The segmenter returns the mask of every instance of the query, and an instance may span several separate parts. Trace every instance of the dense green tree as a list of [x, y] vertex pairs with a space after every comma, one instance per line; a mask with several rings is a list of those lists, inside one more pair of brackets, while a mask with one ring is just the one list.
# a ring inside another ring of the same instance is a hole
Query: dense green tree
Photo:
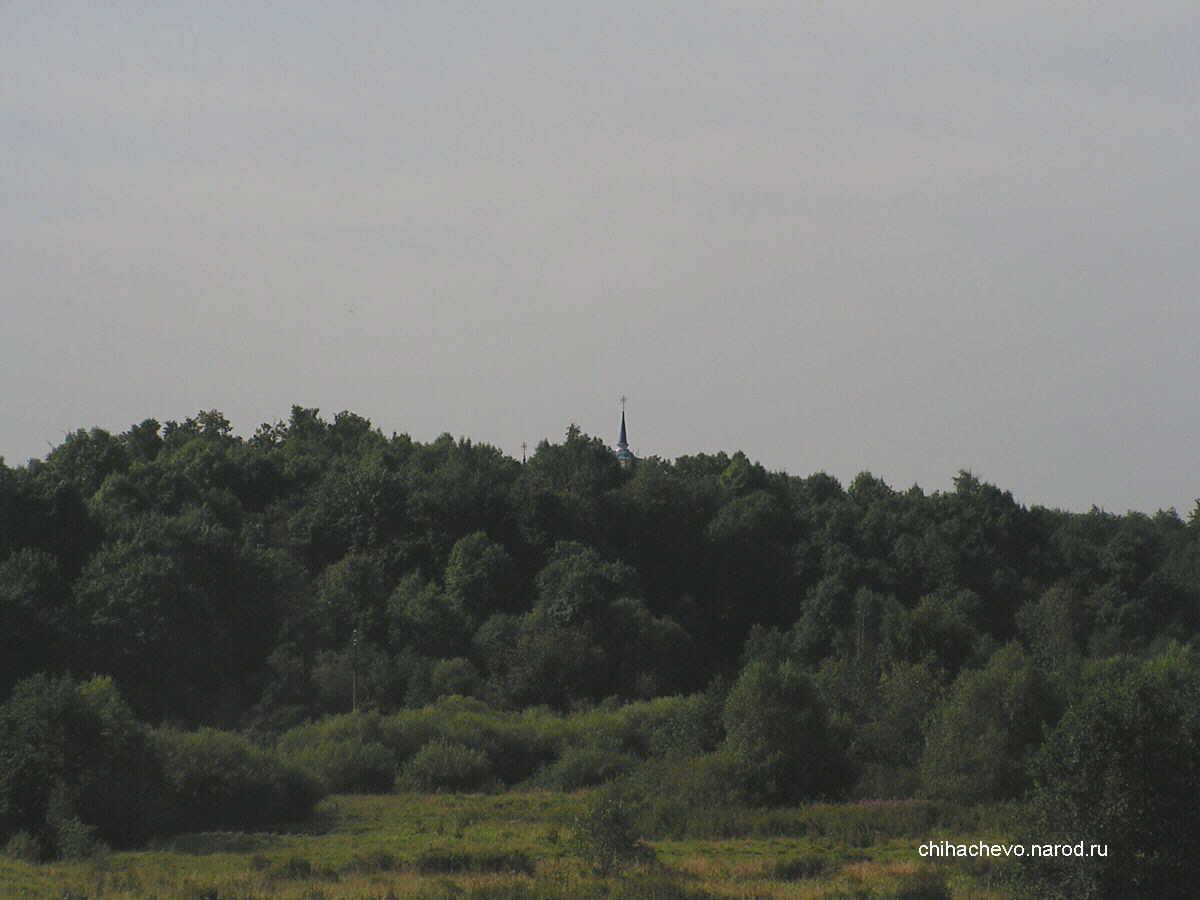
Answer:
[[495, 611], [515, 608], [513, 597], [515, 591], [512, 559], [502, 545], [489, 538], [485, 533], [477, 531], [467, 535], [456, 542], [451, 550], [444, 574], [445, 591], [455, 604], [476, 623], [481, 622], [483, 617]]
[[506, 704], [517, 707], [543, 705], [565, 710], [582, 701], [595, 701], [603, 697], [609, 684], [608, 663], [603, 651], [591, 635], [582, 629], [567, 626], [535, 624], [527, 621], [506, 661], [502, 691]]
[[451, 657], [465, 653], [475, 629], [473, 620], [454, 595], [450, 595], [435, 582], [425, 580], [416, 572], [403, 577], [388, 600], [388, 641], [394, 651], [410, 648], [424, 655], [436, 658]]
[[159, 824], [162, 769], [143, 730], [108, 679], [96, 679], [81, 686], [67, 677], [36, 675], [18, 684], [9, 700], [0, 707], [0, 837], [6, 838], [21, 829], [34, 836], [48, 852], [55, 852], [60, 838], [59, 829], [73, 820], [96, 829], [104, 840], [125, 846], [147, 837]]
[[759, 802], [792, 802], [836, 793], [846, 785], [847, 769], [830, 736], [827, 712], [812, 681], [795, 663], [759, 660], [750, 663], [744, 668], [729, 693], [724, 706], [723, 721], [726, 733], [724, 750], [734, 762], [741, 786], [747, 798]]
[[1190, 845], [1200, 826], [1196, 797], [1200, 792], [1200, 665], [1193, 650], [1174, 644], [1158, 656], [1142, 661], [1118, 658], [1093, 668], [1082, 693], [1070, 706], [1034, 760], [1033, 821], [1029, 838], [1040, 843], [1101, 844], [1107, 851], [1103, 857], [1050, 859], [1032, 867], [1029, 874], [1040, 893], [1069, 897], [1193, 897], [1200, 864]]
[[1057, 704], [1045, 679], [1016, 643], [997, 650], [984, 669], [963, 671], [925, 723], [926, 746], [921, 759], [922, 792], [927, 796], [965, 803], [988, 802], [1020, 798], [1029, 786], [1029, 765], [1041, 742], [1043, 729], [1055, 719]]
[[44, 551], [33, 548], [22, 548], [0, 562], [0, 693], [5, 695], [14, 683], [42, 669], [60, 670], [68, 667], [72, 658], [70, 638], [71, 597], [69, 584], [63, 575], [57, 559]]
[[362, 640], [383, 644], [387, 641], [389, 596], [391, 592], [386, 566], [378, 554], [360, 552], [348, 554], [340, 560], [326, 568], [317, 581], [315, 610], [319, 617], [321, 642], [326, 646], [340, 646], [346, 644], [356, 632]]
[[613, 601], [626, 596], [634, 596], [638, 593], [637, 574], [632, 568], [620, 562], [605, 562], [593, 548], [575, 542], [558, 542], [552, 551], [549, 563], [536, 577], [538, 597], [536, 609], [540, 618], [558, 627], [578, 627], [597, 620]]

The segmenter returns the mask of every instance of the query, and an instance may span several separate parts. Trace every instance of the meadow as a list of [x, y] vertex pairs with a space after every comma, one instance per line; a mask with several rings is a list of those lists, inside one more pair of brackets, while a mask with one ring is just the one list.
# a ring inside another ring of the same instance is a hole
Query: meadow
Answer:
[[985, 861], [922, 861], [916, 847], [926, 839], [1001, 839], [1011, 832], [1020, 811], [1012, 807], [958, 808], [908, 801], [818, 804], [770, 810], [717, 810], [689, 836], [646, 841], [655, 856], [602, 878], [577, 853], [578, 817], [598, 793], [531, 790], [486, 794], [333, 795], [320, 803], [311, 819], [283, 832], [196, 832], [159, 840], [146, 850], [104, 852], [87, 859], [38, 865], [0, 857], [0, 888], [5, 896], [73, 900], [99, 898], [186, 898], [190, 900], [335, 900], [339, 898], [550, 898], [554, 897], [743, 898], [891, 897], [896, 898], [996, 898], [1012, 896], [1003, 866]]

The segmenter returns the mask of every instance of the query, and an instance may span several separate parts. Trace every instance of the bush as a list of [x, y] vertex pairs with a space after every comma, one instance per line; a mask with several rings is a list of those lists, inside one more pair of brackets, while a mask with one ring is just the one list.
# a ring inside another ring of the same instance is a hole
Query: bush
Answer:
[[4, 855], [10, 858], [30, 863], [36, 863], [45, 861], [51, 858], [52, 854], [42, 841], [27, 831], [19, 831], [10, 838], [5, 846]]
[[104, 846], [97, 838], [97, 828], [84, 823], [77, 818], [72, 817], [57, 823], [55, 829], [56, 843], [59, 856], [64, 859], [82, 859], [90, 857], [105, 850]]
[[575, 854], [592, 866], [597, 875], [606, 876], [628, 865], [653, 861], [655, 857], [653, 850], [639, 840], [634, 829], [632, 811], [627, 803], [610, 794], [602, 794], [591, 802], [582, 814], [577, 816], [573, 824], [571, 846]]
[[274, 877], [284, 879], [306, 879], [311, 877], [313, 873], [313, 867], [310, 861], [304, 857], [292, 856], [271, 873]]
[[463, 744], [455, 743], [442, 739], [436, 739], [425, 746], [405, 765], [397, 782], [397, 787], [404, 790], [469, 792], [485, 790], [494, 784], [495, 778], [492, 765], [486, 754]]
[[581, 747], [567, 749], [560, 758], [539, 775], [536, 781], [539, 785], [565, 791], [571, 791], [608, 782], [633, 768], [637, 761], [633, 756], [595, 747]]
[[377, 739], [394, 752], [399, 762], [409, 760], [433, 740], [441, 739], [482, 751], [490, 760], [497, 778], [508, 785], [526, 779], [556, 756], [563, 742], [564, 725], [561, 718], [543, 710], [527, 710], [519, 714], [494, 710], [481, 700], [452, 695], [422, 709], [405, 710], [379, 720]]
[[188, 733], [167, 729], [153, 731], [153, 739], [163, 760], [166, 773], [166, 798], [171, 814], [164, 826], [167, 832], [244, 829], [302, 820], [325, 793], [312, 777], [293, 767], [284, 764], [274, 755], [231, 733], [206, 728]]
[[329, 740], [279, 754], [283, 762], [304, 771], [320, 782], [327, 793], [381, 793], [391, 790], [396, 776], [397, 764], [395, 754], [379, 742], [364, 743], [348, 740]]
[[717, 752], [693, 757], [674, 756], [664, 759], [647, 761], [613, 786], [622, 797], [638, 800], [636, 823], [643, 834], [660, 836], [682, 837], [696, 833], [713, 834], [722, 832], [715, 820], [727, 818], [726, 813], [736, 801], [738, 770], [737, 763], [726, 754]]

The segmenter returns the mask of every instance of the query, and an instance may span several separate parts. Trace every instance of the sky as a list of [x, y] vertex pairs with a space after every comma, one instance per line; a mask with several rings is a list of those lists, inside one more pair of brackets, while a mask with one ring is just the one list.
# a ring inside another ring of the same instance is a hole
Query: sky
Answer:
[[701, 2], [266, 2], [0, 2], [0, 455], [12, 466], [43, 455], [75, 428], [98, 426], [117, 433], [150, 416], [165, 421], [219, 408], [242, 434], [288, 416], [292, 405], [359, 412], [384, 430], [428, 441], [447, 431], [520, 457], [522, 441], [560, 440], [570, 422], [613, 443], [625, 394], [631, 447], [641, 456], [741, 450], [773, 470], [851, 478], [866, 469], [898, 488], [948, 489], [961, 468], [1028, 503], [1076, 510], [1191, 510], [1200, 492], [1197, 362], [1200, 357], [1200, 8], [1194, 0], [1127, 2]]

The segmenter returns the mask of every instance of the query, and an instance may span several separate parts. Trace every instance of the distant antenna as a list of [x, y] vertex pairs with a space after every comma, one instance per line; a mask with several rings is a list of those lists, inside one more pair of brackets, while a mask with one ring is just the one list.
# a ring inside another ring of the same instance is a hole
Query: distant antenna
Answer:
[[527, 443], [523, 441], [521, 444], [522, 452], [522, 463], [524, 464], [526, 463], [526, 459]]

